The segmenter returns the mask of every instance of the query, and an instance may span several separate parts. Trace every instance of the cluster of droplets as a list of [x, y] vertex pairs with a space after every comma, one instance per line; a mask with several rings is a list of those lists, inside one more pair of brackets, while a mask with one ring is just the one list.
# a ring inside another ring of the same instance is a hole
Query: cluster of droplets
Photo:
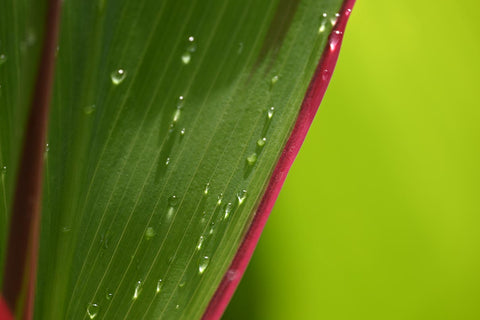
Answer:
[[182, 54], [181, 59], [181, 60], [184, 65], [188, 65], [191, 61], [192, 57], [192, 55], [196, 50], [196, 46], [195, 39], [193, 36], [189, 36], [188, 39], [188, 44], [185, 52]]

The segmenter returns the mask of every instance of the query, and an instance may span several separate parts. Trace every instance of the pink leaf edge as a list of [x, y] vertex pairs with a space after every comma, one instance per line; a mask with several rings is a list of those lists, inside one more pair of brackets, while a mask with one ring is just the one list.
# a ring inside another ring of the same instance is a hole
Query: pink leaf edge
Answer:
[[347, 22], [356, 0], [345, 0], [336, 23], [329, 37], [327, 47], [324, 51], [308, 88], [292, 133], [287, 142], [285, 147], [273, 172], [269, 183], [251, 224], [233, 260], [205, 311], [202, 320], [215, 320], [221, 318], [243, 275], [255, 249], [261, 234], [291, 166], [296, 157], [310, 127], [328, 86], [337, 61]]

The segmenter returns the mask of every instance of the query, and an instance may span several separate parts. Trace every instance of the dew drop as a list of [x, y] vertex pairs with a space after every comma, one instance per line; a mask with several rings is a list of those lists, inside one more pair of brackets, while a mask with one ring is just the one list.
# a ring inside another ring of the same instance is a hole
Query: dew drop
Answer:
[[318, 32], [319, 33], [323, 33], [326, 29], [326, 21], [323, 21], [320, 26]]
[[180, 132], [180, 136], [183, 138], [185, 134], [186, 130], [185, 128], [182, 128]]
[[7, 166], [3, 166], [1, 169], [1, 173], [3, 177], [7, 172]]
[[165, 166], [168, 166], [169, 165], [171, 160], [170, 157], [167, 157], [165, 162]]
[[275, 109], [274, 107], [270, 107], [267, 111], [267, 116], [269, 120], [273, 118], [274, 113]]
[[0, 54], [0, 65], [3, 65], [7, 60], [7, 56], [4, 54]]
[[94, 319], [98, 314], [100, 308], [98, 304], [94, 303], [90, 303], [87, 308], [87, 313], [90, 319]]
[[337, 22], [337, 18], [335, 17], [336, 18], [331, 18], [330, 21], [331, 25], [334, 26], [335, 26], [336, 22]]
[[113, 293], [109, 292], [106, 294], [106, 299], [109, 300], [111, 300], [113, 297]]
[[178, 286], [179, 288], [183, 288], [185, 286], [186, 282], [187, 281], [183, 281], [179, 283]]
[[207, 256], [202, 256], [200, 260], [198, 270], [199, 268], [199, 273], [200, 275], [204, 273], [208, 266], [209, 262], [209, 257]]
[[264, 137], [262, 138], [257, 140], [257, 146], [261, 148], [264, 147], [264, 146], [266, 142], [266, 137]]
[[156, 286], [156, 294], [160, 293], [163, 286], [163, 280], [161, 279], [159, 279]]
[[90, 115], [94, 113], [96, 109], [96, 106], [94, 105], [90, 105], [85, 107], [84, 106], [83, 111], [85, 115]]
[[188, 52], [192, 52], [192, 53], [196, 51], [196, 43], [194, 43], [195, 39], [193, 36], [190, 36], [188, 39], [189, 43], [190, 43], [187, 49]]
[[274, 85], [278, 82], [279, 78], [278, 75], [274, 75], [276, 76], [273, 76], [271, 80], [271, 84]]
[[204, 241], [204, 236], [200, 236], [200, 237], [197, 244], [196, 249], [199, 250], [201, 249]]
[[244, 190], [239, 191], [236, 196], [237, 196], [238, 204], [241, 205], [242, 205], [245, 200], [247, 196], [247, 190], [243, 189]]
[[175, 307], [176, 310], [179, 310], [180, 309], [180, 305], [178, 303]]
[[223, 193], [220, 193], [217, 198], [217, 206], [221, 205], [223, 198]]
[[181, 109], [179, 108], [177, 108], [174, 113], [173, 120], [172, 119], [173, 123], [175, 123], [179, 120], [181, 113]]
[[191, 60], [191, 56], [190, 52], [184, 52], [186, 53], [182, 54], [181, 59], [182, 63], [185, 65], [189, 64]]
[[247, 157], [246, 160], [248, 165], [252, 166], [256, 163], [257, 159], [257, 154], [255, 153], [253, 153]]
[[322, 15], [323, 17], [327, 17], [327, 13], [323, 13]]
[[132, 299], [135, 300], [138, 298], [141, 293], [142, 289], [142, 287], [143, 285], [141, 280], [137, 281]]
[[173, 195], [168, 198], [168, 205], [171, 207], [176, 207], [178, 204], [178, 199], [176, 195]]
[[232, 203], [227, 203], [226, 207], [225, 205], [224, 214], [224, 219], [227, 219], [229, 216], [232, 210]]
[[124, 81], [127, 75], [127, 73], [126, 71], [122, 69], [119, 69], [114, 71], [110, 74], [111, 80], [114, 85], [118, 85]]
[[203, 193], [206, 197], [207, 196], [209, 192], [210, 187], [210, 183], [207, 183], [205, 186]]
[[184, 98], [183, 96], [179, 96], [177, 104], [177, 108], [180, 109], [183, 107], [184, 103]]
[[342, 34], [340, 31], [336, 31], [332, 33], [330, 37], [329, 42], [330, 51], [335, 51], [340, 42], [342, 38]]
[[145, 239], [148, 240], [152, 239], [156, 234], [153, 228], [152, 227], [148, 227], [145, 233]]

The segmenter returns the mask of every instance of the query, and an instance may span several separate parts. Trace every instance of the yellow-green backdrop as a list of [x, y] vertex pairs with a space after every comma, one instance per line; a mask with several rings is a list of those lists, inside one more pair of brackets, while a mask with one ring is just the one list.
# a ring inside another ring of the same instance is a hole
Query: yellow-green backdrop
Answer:
[[480, 319], [480, 40], [480, 5], [478, 1], [357, 0], [347, 31], [339, 61], [329, 88], [304, 145], [292, 169], [270, 218], [250, 266], [223, 319]]

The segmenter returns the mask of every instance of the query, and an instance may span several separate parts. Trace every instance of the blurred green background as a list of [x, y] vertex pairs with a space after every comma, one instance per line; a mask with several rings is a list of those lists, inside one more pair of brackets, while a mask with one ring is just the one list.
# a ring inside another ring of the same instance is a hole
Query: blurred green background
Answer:
[[476, 1], [404, 1], [358, 0], [349, 23], [338, 65], [327, 93], [304, 145], [289, 175], [246, 274], [223, 319], [480, 319], [480, 60], [480, 3]]

